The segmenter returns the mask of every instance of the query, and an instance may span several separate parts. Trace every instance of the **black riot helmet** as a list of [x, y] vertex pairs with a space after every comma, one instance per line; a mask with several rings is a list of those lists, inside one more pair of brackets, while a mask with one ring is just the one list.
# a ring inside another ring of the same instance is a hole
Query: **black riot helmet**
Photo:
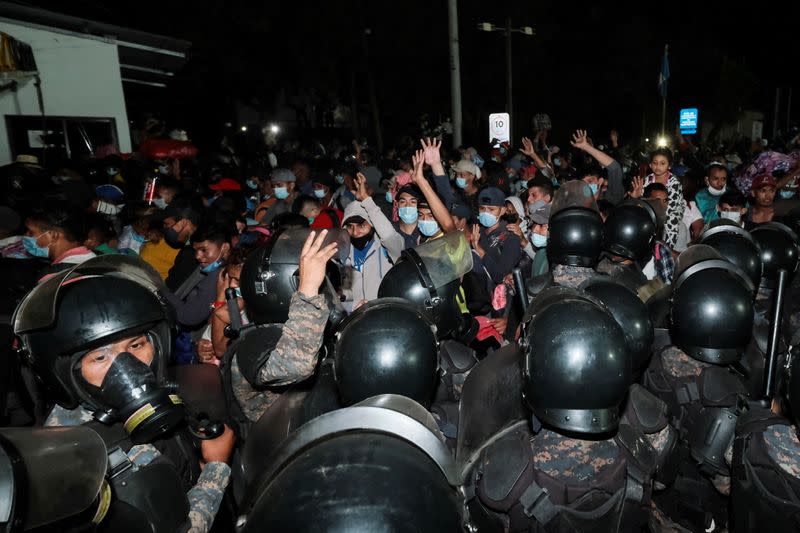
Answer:
[[631, 290], [621, 284], [610, 279], [597, 276], [586, 281], [579, 288], [598, 299], [606, 306], [623, 330], [632, 360], [632, 367], [634, 372], [643, 370], [648, 364], [654, 339], [654, 330], [647, 305]]
[[750, 278], [755, 286], [759, 285], [762, 275], [761, 249], [749, 232], [730, 221], [722, 219], [720, 224], [716, 224], [710, 227], [701, 235], [700, 244], [709, 245], [715, 249], [726, 259], [745, 272]]
[[651, 257], [655, 241], [658, 222], [656, 214], [652, 207], [646, 202], [639, 200], [628, 200], [614, 208], [605, 221], [603, 233], [603, 248], [607, 251], [618, 256], [633, 260], [643, 266]]
[[586, 267], [595, 267], [602, 249], [603, 222], [588, 184], [579, 180], [573, 180], [562, 185], [555, 194], [551, 209], [548, 243], [546, 248], [548, 259], [551, 265], [564, 265]]
[[775, 286], [779, 269], [785, 269], [791, 279], [798, 266], [798, 237], [789, 227], [777, 222], [770, 222], [756, 227], [751, 230], [751, 235], [760, 247], [763, 266], [763, 273], [762, 286], [770, 288]]
[[438, 358], [438, 344], [434, 325], [427, 315], [405, 300], [397, 298], [379, 298], [360, 307], [342, 322], [335, 333], [334, 360], [335, 377], [341, 400], [347, 406], [378, 394], [396, 394], [408, 397], [426, 406], [430, 405], [437, 382]]
[[[103, 423], [121, 422], [134, 443], [146, 442], [171, 429], [184, 420], [183, 402], [166, 380], [166, 366], [169, 359], [172, 339], [172, 321], [169, 309], [159, 294], [164, 284], [152, 268], [137, 257], [115, 255], [97, 257], [49, 279], [32, 290], [19, 305], [14, 315], [14, 328], [35, 374], [58, 404], [69, 409], [82, 405]], [[82, 360], [87, 353], [105, 348], [112, 361], [99, 387], [87, 382], [82, 372]], [[110, 350], [114, 342], [142, 335], [153, 348], [152, 360], [148, 363], [125, 351]]]
[[754, 313], [753, 302], [754, 286], [749, 276], [708, 245], [699, 244], [690, 247], [678, 257], [672, 288], [671, 321], [671, 337], [675, 345], [695, 359], [712, 364], [728, 364], [737, 361], [751, 338]]
[[300, 427], [287, 437], [251, 489], [242, 505], [237, 530], [244, 533], [267, 531], [290, 531], [298, 533], [325, 531], [382, 531], [431, 533], [463, 531], [463, 500], [457, 488], [461, 480], [448, 447], [435, 436], [435, 420], [421, 406], [406, 398], [384, 395], [354, 406], [323, 414]]
[[534, 302], [525, 319], [525, 352], [523, 360], [523, 399], [541, 422], [561, 431], [583, 434], [601, 434], [615, 431], [619, 421], [619, 408], [631, 383], [632, 361], [622, 328], [603, 304], [593, 297], [581, 291], [564, 287], [543, 290]]
[[413, 249], [404, 250], [400, 259], [383, 277], [378, 292], [378, 298], [395, 297], [406, 299], [429, 316], [436, 326], [438, 337], [443, 338], [457, 329], [462, 321], [460, 308], [456, 299], [460, 291], [460, 278], [472, 269], [472, 253], [467, 241], [462, 232], [451, 232], [442, 237], [423, 244]]
[[[247, 310], [248, 316], [255, 324], [277, 324], [286, 322], [292, 295], [297, 291], [299, 282], [299, 259], [304, 243], [312, 230], [305, 228], [290, 228], [276, 233], [262, 246], [249, 254], [243, 265], [240, 277], [240, 288]], [[329, 230], [323, 246], [335, 241], [339, 246], [337, 257], [344, 258], [349, 254], [349, 243], [346, 232], [339, 230]], [[336, 268], [329, 263], [329, 268]], [[327, 290], [322, 291], [327, 294]]]

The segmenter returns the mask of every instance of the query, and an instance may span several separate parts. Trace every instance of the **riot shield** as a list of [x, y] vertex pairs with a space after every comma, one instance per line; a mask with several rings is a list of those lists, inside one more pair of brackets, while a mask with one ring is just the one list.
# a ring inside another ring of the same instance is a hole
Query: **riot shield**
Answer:
[[481, 361], [474, 367], [465, 381], [459, 407], [458, 439], [456, 453], [456, 461], [462, 476], [466, 475], [484, 447], [490, 443], [499, 432], [528, 416], [522, 402], [522, 373], [521, 366], [522, 352], [516, 344], [509, 344], [496, 351]]

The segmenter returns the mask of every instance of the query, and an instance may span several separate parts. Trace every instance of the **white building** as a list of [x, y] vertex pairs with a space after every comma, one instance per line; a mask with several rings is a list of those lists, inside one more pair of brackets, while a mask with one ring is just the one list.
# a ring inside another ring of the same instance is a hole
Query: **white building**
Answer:
[[132, 148], [123, 84], [143, 84], [162, 88], [185, 61], [190, 43], [170, 38], [64, 15], [32, 7], [4, 2], [0, 4], [0, 31], [31, 47], [36, 65], [36, 72], [0, 72], [0, 165], [9, 164], [20, 153], [48, 157], [77, 157], [93, 154], [101, 145], [112, 144], [121, 152], [130, 152]]

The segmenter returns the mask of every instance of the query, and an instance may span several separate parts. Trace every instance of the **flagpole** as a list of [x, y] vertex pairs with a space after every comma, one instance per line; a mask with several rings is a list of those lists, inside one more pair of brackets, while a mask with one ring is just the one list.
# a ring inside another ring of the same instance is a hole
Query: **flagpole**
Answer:
[[664, 53], [664, 57], [662, 67], [662, 75], [665, 76], [663, 81], [664, 85], [661, 92], [662, 98], [661, 132], [661, 137], [664, 138], [665, 136], [666, 109], [667, 93], [667, 80], [669, 75], [668, 70], [666, 72], [663, 70], [668, 69], [667, 56], [668, 58], [668, 44], [665, 44]]

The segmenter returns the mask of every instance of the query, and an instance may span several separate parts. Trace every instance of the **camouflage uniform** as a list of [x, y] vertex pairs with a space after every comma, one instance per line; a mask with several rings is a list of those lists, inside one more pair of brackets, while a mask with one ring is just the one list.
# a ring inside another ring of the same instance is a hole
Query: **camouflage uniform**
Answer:
[[582, 267], [562, 265], [554, 265], [552, 269], [553, 281], [557, 285], [573, 288], [577, 288], [580, 284], [596, 275], [595, 269], [586, 267]]
[[[230, 478], [231, 470], [227, 464], [222, 462], [206, 463], [196, 483], [187, 493], [187, 498], [189, 502], [189, 513], [190, 533], [202, 533], [210, 530], [222, 500]], [[57, 405], [46, 419], [44, 425], [53, 427], [79, 425], [93, 420], [93, 416], [86, 410], [80, 407], [72, 410], [65, 409]], [[149, 464], [162, 454], [151, 444], [133, 445], [126, 454], [130, 461], [137, 467], [142, 467]]]
[[[579, 520], [575, 522], [561, 509], [549, 523], [540, 523], [538, 513], [526, 495], [537, 485], [546, 489], [547, 497], [556, 508], [578, 510], [595, 514], [593, 518], [609, 524], [610, 531], [639, 529], [648, 519], [653, 477], [670, 459], [676, 439], [675, 430], [667, 424], [666, 406], [637, 384], [631, 387], [630, 396], [638, 402], [649, 397], [658, 407], [658, 415], [640, 419], [630, 401], [620, 420], [620, 431], [613, 437], [601, 440], [586, 440], [562, 434], [547, 428], [541, 428], [535, 434], [526, 423], [520, 423], [486, 448], [476, 466], [475, 485], [476, 500], [469, 503], [470, 512], [476, 517], [477, 526], [492, 530], [499, 526], [508, 531], [577, 531], [587, 525]], [[619, 494], [631, 485], [638, 485], [641, 491], [637, 497]], [[610, 498], [621, 498], [613, 511], [600, 510]], [[626, 444], [632, 435], [637, 445]], [[523, 465], [512, 468], [509, 464]], [[622, 524], [618, 524], [622, 512]]]
[[280, 338], [263, 365], [257, 372], [256, 383], [250, 383], [242, 373], [236, 355], [232, 357], [230, 368], [231, 382], [234, 396], [246, 417], [252, 422], [256, 421], [277, 399], [283, 391], [278, 388], [305, 380], [313, 375], [322, 343], [324, 330], [329, 316], [329, 307], [323, 295], [307, 297], [296, 291], [291, 300], [287, 322], [283, 326]]
[[739, 419], [731, 464], [732, 478], [731, 496], [732, 500], [732, 519], [737, 531], [796, 531], [800, 525], [800, 441], [797, 434], [797, 429], [790, 421], [763, 408], [755, 407], [752, 411]]
[[[712, 513], [718, 526], [724, 523], [726, 500], [720, 496], [729, 496], [731, 488], [730, 467], [733, 449], [733, 435], [715, 461], [708, 461], [706, 449], [693, 449], [690, 444], [695, 433], [701, 435], [709, 430], [700, 420], [702, 411], [718, 407], [725, 407], [737, 412], [746, 395], [746, 389], [738, 376], [734, 376], [724, 367], [703, 362], [693, 358], [676, 346], [669, 346], [654, 355], [645, 374], [644, 385], [669, 405], [672, 424], [679, 429], [682, 440], [682, 460], [674, 487], [658, 500], [658, 504], [672, 519], [679, 520], [683, 526], [701, 527], [694, 521], [709, 519], [699, 515], [687, 520], [681, 517], [687, 513], [686, 507], [694, 497], [694, 504], [705, 508], [705, 512]], [[717, 398], [718, 406], [706, 399], [708, 384], [712, 382], [711, 374], [718, 376], [725, 373], [726, 381], [712, 381], [720, 384], [717, 390], [729, 392], [728, 400], [735, 398], [730, 407]]]

